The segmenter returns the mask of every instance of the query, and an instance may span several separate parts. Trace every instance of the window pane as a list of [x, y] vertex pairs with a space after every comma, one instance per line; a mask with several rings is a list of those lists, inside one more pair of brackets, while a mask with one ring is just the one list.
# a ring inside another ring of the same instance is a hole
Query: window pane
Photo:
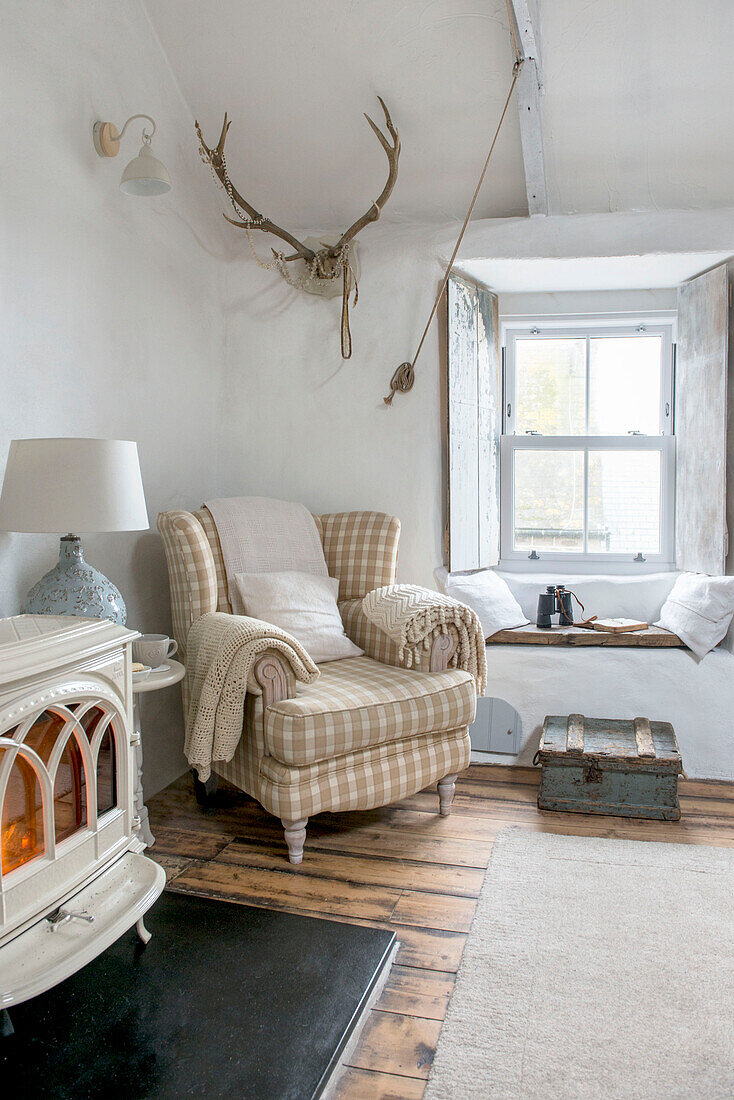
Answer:
[[516, 450], [514, 456], [514, 550], [532, 550], [530, 549], [583, 552], [584, 547], [583, 525], [584, 517], [584, 457], [582, 451], [552, 450]]
[[115, 741], [111, 724], [104, 734], [101, 741], [98, 755], [97, 770], [97, 789], [98, 811], [99, 815], [107, 812], [115, 807], [117, 803], [115, 752]]
[[644, 434], [657, 434], [661, 431], [660, 414], [661, 391], [662, 337], [658, 335], [645, 336], [592, 337], [590, 341], [589, 400], [589, 434], [624, 435], [631, 431], [638, 431]]
[[589, 552], [604, 553], [661, 553], [661, 456], [659, 451], [589, 451]]
[[69, 837], [86, 824], [87, 814], [86, 776], [83, 759], [77, 740], [73, 735], [66, 745], [56, 773], [54, 788], [55, 833], [57, 843]]
[[516, 366], [516, 432], [521, 435], [528, 431], [536, 431], [546, 435], [568, 435], [585, 434], [586, 401], [585, 340], [564, 338], [536, 339], [521, 339], [515, 342]]

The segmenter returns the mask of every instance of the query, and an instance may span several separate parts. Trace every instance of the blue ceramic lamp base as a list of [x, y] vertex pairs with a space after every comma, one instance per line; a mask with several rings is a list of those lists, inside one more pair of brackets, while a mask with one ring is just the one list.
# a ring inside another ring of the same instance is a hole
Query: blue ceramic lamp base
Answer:
[[126, 605], [118, 588], [97, 569], [85, 562], [79, 537], [70, 534], [61, 538], [59, 560], [56, 566], [29, 590], [23, 609], [24, 614], [47, 614], [108, 619], [123, 626], [126, 621]]

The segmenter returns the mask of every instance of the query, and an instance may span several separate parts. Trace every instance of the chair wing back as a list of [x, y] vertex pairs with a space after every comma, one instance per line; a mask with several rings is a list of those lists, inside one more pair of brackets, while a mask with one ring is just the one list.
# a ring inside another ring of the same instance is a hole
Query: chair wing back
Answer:
[[321, 515], [322, 538], [329, 575], [340, 579], [339, 601], [361, 598], [375, 588], [394, 583], [396, 578], [400, 523], [398, 518], [384, 513], [365, 511]]
[[218, 608], [218, 586], [217, 573], [211, 547], [199, 519], [188, 511], [169, 511], [158, 514], [157, 526], [163, 540], [168, 565], [174, 638], [178, 643], [181, 660], [185, 658], [187, 634], [192, 624], [200, 617]]
[[211, 551], [215, 570], [217, 587], [217, 610], [226, 613], [234, 613], [228, 594], [228, 586], [222, 551], [217, 529], [210, 511], [204, 505], [193, 514], [200, 523]]
[[[340, 579], [339, 601], [362, 597], [375, 588], [395, 582], [400, 531], [400, 520], [384, 513], [365, 511], [313, 515], [323, 544], [329, 575]], [[192, 515], [198, 520], [211, 550], [217, 581], [217, 610], [232, 614], [222, 551], [215, 523], [208, 509], [203, 506]]]
[[[216, 610], [227, 613], [234, 613], [229, 596], [228, 585], [222, 550], [215, 522], [208, 508], [203, 506], [192, 515], [199, 521], [211, 551], [216, 575], [217, 587], [217, 605]], [[313, 516], [320, 534], [323, 540], [323, 534], [319, 517]]]
[[[168, 563], [174, 635], [184, 656], [187, 634], [194, 621], [206, 613], [217, 610], [232, 614], [222, 551], [216, 527], [208, 509], [204, 507], [195, 512], [173, 511], [159, 513], [157, 525], [163, 539]], [[362, 597], [375, 588], [395, 582], [400, 531], [400, 522], [396, 517], [377, 512], [355, 511], [314, 516], [323, 544], [329, 575], [340, 579], [339, 600], [343, 601]]]

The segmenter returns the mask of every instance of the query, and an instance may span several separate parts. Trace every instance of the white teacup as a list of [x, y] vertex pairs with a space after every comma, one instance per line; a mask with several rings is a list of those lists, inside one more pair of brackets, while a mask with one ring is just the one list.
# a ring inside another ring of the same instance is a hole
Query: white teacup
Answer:
[[152, 668], [158, 667], [168, 658], [176, 654], [178, 646], [175, 640], [161, 634], [143, 634], [140, 638], [133, 642], [133, 659]]

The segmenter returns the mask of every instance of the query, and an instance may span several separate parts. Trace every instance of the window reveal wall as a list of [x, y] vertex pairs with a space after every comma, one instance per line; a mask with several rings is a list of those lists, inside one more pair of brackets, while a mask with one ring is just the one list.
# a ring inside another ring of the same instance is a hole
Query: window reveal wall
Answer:
[[676, 558], [678, 569], [723, 575], [727, 550], [726, 503], [727, 358], [728, 354], [728, 281], [726, 265], [722, 265], [683, 284], [678, 290], [678, 336], [675, 389], [675, 434], [677, 439]]
[[448, 421], [448, 515], [447, 546], [449, 569], [456, 571], [490, 567], [499, 563], [499, 444], [501, 429], [501, 385], [498, 301], [496, 294], [452, 275], [447, 286], [448, 332], [447, 365]]

